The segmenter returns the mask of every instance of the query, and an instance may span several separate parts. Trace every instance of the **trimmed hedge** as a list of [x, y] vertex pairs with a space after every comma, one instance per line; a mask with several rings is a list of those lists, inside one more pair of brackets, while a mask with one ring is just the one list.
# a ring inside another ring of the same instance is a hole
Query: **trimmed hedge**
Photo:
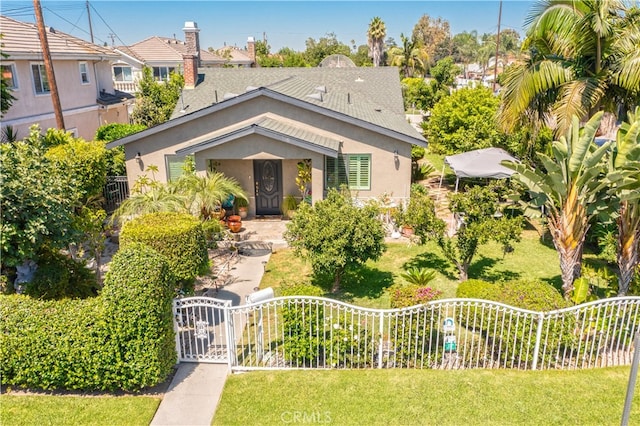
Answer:
[[97, 295], [99, 289], [96, 280], [95, 273], [87, 268], [84, 263], [76, 261], [58, 252], [47, 251], [38, 255], [38, 267], [35, 272], [33, 281], [25, 284], [25, 294], [32, 297], [45, 299], [80, 298], [92, 297]]
[[182, 282], [184, 290], [192, 283], [196, 276], [208, 273], [209, 262], [206, 242], [201, 222], [189, 214], [163, 212], [143, 215], [125, 223], [120, 235], [120, 247], [125, 248], [130, 244], [136, 242], [146, 244], [166, 256], [172, 271], [178, 280]]
[[0, 375], [2, 385], [40, 389], [117, 390], [136, 391], [165, 381], [176, 362], [175, 345], [171, 310], [174, 282], [165, 258], [150, 248], [142, 245], [132, 245], [115, 254], [102, 293], [99, 297], [84, 300], [70, 299], [43, 301], [20, 295], [0, 296], [0, 359]]

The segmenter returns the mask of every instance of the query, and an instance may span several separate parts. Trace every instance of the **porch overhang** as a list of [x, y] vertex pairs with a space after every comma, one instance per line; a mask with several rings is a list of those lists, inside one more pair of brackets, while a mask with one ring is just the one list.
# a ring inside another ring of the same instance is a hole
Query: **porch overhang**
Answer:
[[176, 151], [176, 155], [190, 155], [240, 139], [250, 135], [259, 135], [327, 156], [337, 158], [341, 142], [307, 129], [303, 129], [289, 123], [267, 117], [263, 117], [256, 121], [238, 126], [232, 126], [217, 132], [196, 142], [191, 145]]

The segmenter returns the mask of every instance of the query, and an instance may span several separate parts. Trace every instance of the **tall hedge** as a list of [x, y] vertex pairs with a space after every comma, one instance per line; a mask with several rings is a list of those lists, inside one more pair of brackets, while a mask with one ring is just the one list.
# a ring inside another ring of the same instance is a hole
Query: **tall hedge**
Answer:
[[175, 340], [172, 319], [172, 303], [174, 288], [174, 277], [166, 260], [153, 249], [143, 244], [130, 244], [113, 257], [102, 294], [107, 331], [110, 338], [110, 348], [113, 352], [114, 377], [124, 389], [134, 389], [153, 385], [167, 377], [176, 361]]
[[170, 268], [165, 258], [146, 245], [133, 244], [115, 254], [101, 295], [91, 299], [40, 300], [21, 295], [0, 296], [0, 376], [2, 385], [40, 389], [121, 390], [134, 391], [166, 381], [176, 361], [175, 346], [171, 307], [174, 284]]
[[124, 248], [135, 242], [143, 243], [153, 248], [166, 257], [176, 278], [184, 283], [191, 283], [197, 275], [201, 275], [207, 272], [209, 264], [206, 241], [200, 221], [190, 215], [181, 213], [162, 212], [143, 215], [125, 223], [120, 236], [120, 247]]

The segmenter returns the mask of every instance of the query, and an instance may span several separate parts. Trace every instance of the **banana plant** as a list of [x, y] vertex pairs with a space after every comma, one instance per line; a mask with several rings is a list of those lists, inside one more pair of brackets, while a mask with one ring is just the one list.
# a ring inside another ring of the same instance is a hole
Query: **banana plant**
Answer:
[[632, 113], [628, 113], [628, 121], [622, 124], [618, 131], [614, 148], [609, 163], [608, 181], [611, 188], [610, 194], [614, 196], [617, 203], [618, 214], [616, 220], [618, 231], [617, 251], [618, 277], [618, 295], [622, 296], [626, 294], [633, 279], [639, 259], [640, 243], [640, 106]]
[[554, 245], [559, 255], [563, 293], [568, 299], [574, 286], [574, 280], [580, 277], [584, 242], [592, 219], [608, 207], [606, 197], [607, 185], [604, 178], [606, 170], [605, 155], [610, 150], [611, 142], [606, 143], [599, 147], [593, 142], [601, 121], [603, 112], [597, 113], [580, 129], [578, 116], [572, 117], [572, 123], [567, 132], [552, 144], [552, 156], [536, 153], [544, 168], [537, 169], [525, 164], [506, 161], [501, 164], [515, 171], [513, 178], [525, 186], [531, 198], [525, 204], [525, 212], [531, 216], [546, 215]]

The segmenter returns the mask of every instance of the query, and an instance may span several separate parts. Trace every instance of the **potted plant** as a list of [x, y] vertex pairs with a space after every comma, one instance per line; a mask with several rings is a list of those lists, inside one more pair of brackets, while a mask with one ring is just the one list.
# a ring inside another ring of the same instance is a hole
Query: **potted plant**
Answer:
[[229, 215], [227, 219], [227, 225], [229, 229], [232, 233], [237, 233], [241, 230], [242, 226], [241, 216], [237, 215]]
[[297, 198], [293, 195], [290, 194], [285, 197], [284, 200], [282, 207], [282, 211], [285, 216], [290, 219], [292, 218], [299, 204]]
[[242, 198], [236, 197], [234, 202], [236, 209], [238, 215], [243, 219], [247, 218], [248, 210], [248, 202], [246, 199]]

